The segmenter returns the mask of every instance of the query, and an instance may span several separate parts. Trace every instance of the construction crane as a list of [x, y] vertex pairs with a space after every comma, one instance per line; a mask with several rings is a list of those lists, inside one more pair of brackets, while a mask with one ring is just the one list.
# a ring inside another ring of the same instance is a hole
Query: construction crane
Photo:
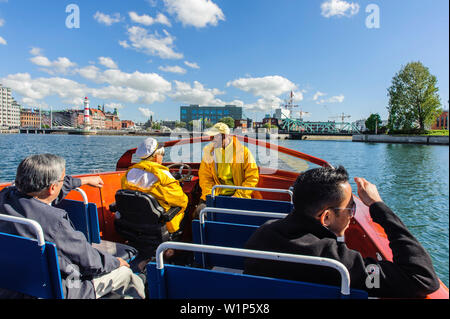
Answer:
[[336, 118], [341, 119], [341, 123], [345, 123], [344, 122], [346, 118], [351, 118], [351, 115], [347, 115], [344, 113], [343, 112], [340, 116], [328, 117], [331, 118]]

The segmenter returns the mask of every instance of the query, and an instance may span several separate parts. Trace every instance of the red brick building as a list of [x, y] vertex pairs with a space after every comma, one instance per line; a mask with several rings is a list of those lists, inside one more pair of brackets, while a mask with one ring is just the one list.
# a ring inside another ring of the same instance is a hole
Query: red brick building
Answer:
[[448, 129], [449, 123], [448, 115], [448, 111], [444, 111], [436, 120], [434, 124], [431, 127], [432, 130], [441, 130]]

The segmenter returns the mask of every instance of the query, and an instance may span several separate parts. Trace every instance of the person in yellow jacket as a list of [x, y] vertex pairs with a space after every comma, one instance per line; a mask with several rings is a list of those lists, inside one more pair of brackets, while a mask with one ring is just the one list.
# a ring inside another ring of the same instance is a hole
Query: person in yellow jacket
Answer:
[[[211, 194], [213, 185], [229, 185], [249, 187], [256, 187], [259, 181], [259, 170], [252, 153], [243, 145], [239, 141], [236, 137], [230, 135], [230, 128], [224, 123], [219, 122], [205, 133], [214, 137], [213, 141], [204, 148], [202, 160], [198, 174], [199, 178], [199, 183], [202, 191], [201, 202], [198, 206], [194, 214], [194, 218], [197, 218], [200, 211], [205, 206], [206, 196]], [[252, 198], [252, 190], [217, 189], [215, 194], [225, 196], [230, 196], [240, 198]]]
[[136, 156], [142, 160], [137, 164], [131, 166], [122, 178], [121, 183], [122, 189], [134, 190], [150, 194], [156, 199], [163, 208], [167, 211], [172, 207], [180, 207], [182, 208], [172, 220], [166, 223], [167, 230], [171, 233], [178, 231], [180, 227], [180, 223], [184, 216], [185, 210], [188, 204], [188, 197], [183, 191], [179, 182], [172, 175], [167, 167], [161, 165], [164, 155], [164, 147], [159, 147], [158, 142], [152, 138], [148, 138], [137, 147]]

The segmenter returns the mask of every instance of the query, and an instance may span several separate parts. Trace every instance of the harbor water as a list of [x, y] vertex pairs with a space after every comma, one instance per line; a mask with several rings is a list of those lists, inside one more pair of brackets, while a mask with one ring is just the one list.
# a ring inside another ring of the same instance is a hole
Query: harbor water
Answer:
[[[277, 140], [278, 144], [325, 160], [334, 166], [343, 165], [349, 172], [354, 193], [357, 193], [353, 177], [364, 177], [376, 185], [384, 201], [402, 220], [428, 251], [432, 257], [436, 271], [445, 285], [449, 286], [449, 146], [438, 146], [403, 144], [369, 143], [354, 143], [350, 141], [307, 141]], [[0, 183], [14, 181], [17, 166], [22, 159], [28, 155], [42, 153], [52, 153], [63, 156], [66, 160], [66, 173], [72, 175], [96, 172], [114, 171], [117, 160], [126, 150], [136, 147], [145, 138], [138, 136], [89, 136], [67, 135], [0, 134], [0, 157], [2, 161], [0, 172]], [[161, 137], [160, 141], [169, 140]]]

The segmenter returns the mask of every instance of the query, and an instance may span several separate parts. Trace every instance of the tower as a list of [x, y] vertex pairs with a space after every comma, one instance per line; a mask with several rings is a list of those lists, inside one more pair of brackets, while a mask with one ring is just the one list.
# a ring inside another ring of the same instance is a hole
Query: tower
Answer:
[[90, 128], [91, 123], [90, 123], [89, 106], [89, 101], [88, 97], [85, 97], [84, 102], [84, 127], [86, 128]]

